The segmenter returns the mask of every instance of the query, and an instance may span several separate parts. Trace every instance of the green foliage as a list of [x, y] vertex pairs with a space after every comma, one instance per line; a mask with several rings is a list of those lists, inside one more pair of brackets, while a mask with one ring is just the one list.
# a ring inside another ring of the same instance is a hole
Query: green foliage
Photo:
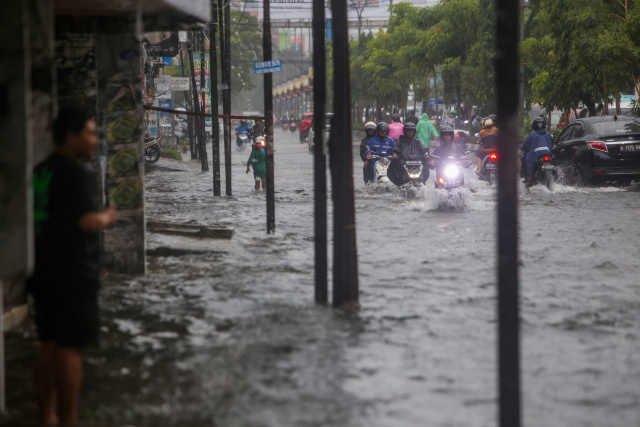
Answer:
[[181, 155], [178, 151], [171, 149], [163, 149], [161, 155], [161, 157], [166, 158], [170, 158], [176, 160], [182, 160], [182, 156]]

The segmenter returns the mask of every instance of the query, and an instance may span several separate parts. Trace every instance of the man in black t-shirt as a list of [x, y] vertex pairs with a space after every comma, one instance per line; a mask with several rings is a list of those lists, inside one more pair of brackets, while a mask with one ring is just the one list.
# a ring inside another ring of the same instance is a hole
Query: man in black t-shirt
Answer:
[[42, 163], [36, 167], [33, 174], [35, 243], [36, 251], [34, 275], [28, 280], [28, 289], [34, 298], [36, 328], [40, 345], [37, 352], [34, 374], [39, 411], [39, 422], [44, 425], [64, 424], [73, 426], [77, 421], [77, 406], [82, 374], [82, 349], [98, 340], [98, 316], [99, 232], [117, 221], [119, 215], [112, 207], [99, 212], [94, 175], [83, 163], [93, 158], [98, 141], [95, 121], [83, 111], [69, 109], [60, 111], [54, 129], [55, 151]]

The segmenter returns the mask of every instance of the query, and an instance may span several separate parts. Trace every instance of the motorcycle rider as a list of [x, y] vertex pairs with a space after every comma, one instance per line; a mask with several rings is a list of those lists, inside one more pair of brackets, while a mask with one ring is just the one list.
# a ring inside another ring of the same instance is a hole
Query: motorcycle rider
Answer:
[[389, 134], [388, 132], [389, 137], [393, 139], [394, 141], [398, 139], [403, 133], [403, 129], [404, 125], [401, 123], [399, 114], [393, 114], [392, 118], [392, 122], [389, 126]]
[[480, 138], [479, 143], [481, 144], [481, 148], [476, 154], [478, 166], [474, 171], [476, 174], [480, 174], [483, 160], [489, 153], [497, 150], [498, 142], [498, 129], [495, 125], [493, 120], [489, 117], [484, 117], [481, 122], [482, 129], [480, 131]]
[[249, 133], [251, 129], [248, 125], [246, 120], [242, 119], [239, 126], [237, 128], [235, 132], [236, 136], [236, 144], [241, 147], [242, 143], [239, 136], [240, 133], [245, 132]]
[[254, 140], [254, 144], [258, 136], [265, 135], [265, 127], [262, 123], [262, 119], [256, 119], [254, 124], [251, 128], [249, 132], [249, 137], [250, 137]]
[[526, 162], [526, 178], [525, 183], [530, 183], [533, 177], [535, 160], [541, 155], [547, 153], [549, 153], [553, 159], [552, 149], [554, 144], [554, 139], [552, 135], [545, 130], [546, 122], [543, 117], [536, 117], [532, 122], [532, 127], [533, 131], [529, 134], [525, 140], [520, 146], [520, 150], [524, 153], [522, 165], [523, 167]]
[[437, 139], [439, 135], [435, 127], [432, 122], [431, 122], [427, 113], [423, 113], [421, 119], [418, 123], [416, 127], [416, 136], [422, 143], [426, 148], [429, 148], [432, 139]]
[[448, 115], [443, 124], [443, 126], [448, 126], [452, 128], [453, 129], [459, 129], [461, 126], [461, 121], [458, 119], [457, 114], [457, 110], [453, 108], [449, 111]]
[[360, 156], [363, 162], [363, 177], [365, 185], [374, 178], [370, 177], [369, 169], [369, 164], [366, 155], [367, 146], [367, 142], [375, 135], [376, 131], [376, 124], [373, 122], [367, 122], [365, 125], [365, 130], [366, 136], [361, 140], [360, 147]]
[[[397, 139], [395, 148], [393, 150], [393, 158], [403, 160], [411, 157], [420, 158], [423, 164], [422, 181], [424, 183], [429, 179], [429, 169], [427, 161], [428, 157], [428, 149], [424, 146], [420, 140], [415, 137], [416, 131], [416, 125], [411, 122], [406, 122], [403, 128], [403, 134]], [[405, 172], [403, 167], [403, 172]]]
[[[440, 145], [434, 150], [433, 155], [443, 159], [450, 157], [458, 159], [466, 155], [465, 153], [459, 145], [454, 142], [454, 130], [448, 126], [442, 126], [440, 134]], [[431, 159], [429, 162], [431, 170], [435, 168], [436, 164], [435, 160]], [[467, 160], [467, 163], [465, 167], [468, 167], [472, 163], [471, 160]]]
[[389, 127], [386, 122], [381, 122], [377, 124], [376, 129], [377, 134], [369, 139], [366, 145], [365, 155], [368, 160], [370, 177], [375, 178], [375, 164], [378, 159], [372, 159], [373, 154], [382, 157], [387, 156], [391, 156], [396, 143], [388, 135]]

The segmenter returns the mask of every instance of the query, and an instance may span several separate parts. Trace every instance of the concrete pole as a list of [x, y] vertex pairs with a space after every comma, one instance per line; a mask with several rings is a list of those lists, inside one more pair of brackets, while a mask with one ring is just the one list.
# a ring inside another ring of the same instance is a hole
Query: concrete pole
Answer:
[[[275, 233], [275, 194], [274, 171], [274, 152], [273, 129], [273, 99], [272, 95], [273, 85], [273, 77], [272, 73], [264, 73], [264, 107], [265, 119], [266, 145], [267, 189], [266, 201], [267, 215], [267, 234]], [[270, 4], [269, 0], [263, 0], [263, 61], [272, 61], [272, 48], [270, 12]]]

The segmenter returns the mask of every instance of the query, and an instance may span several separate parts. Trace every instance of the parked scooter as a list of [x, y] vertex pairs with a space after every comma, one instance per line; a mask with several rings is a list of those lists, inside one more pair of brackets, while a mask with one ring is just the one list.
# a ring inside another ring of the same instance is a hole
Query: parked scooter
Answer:
[[159, 160], [162, 150], [160, 143], [160, 137], [145, 137], [145, 142], [144, 144], [145, 152], [144, 156], [146, 164], [151, 164], [155, 163]]

